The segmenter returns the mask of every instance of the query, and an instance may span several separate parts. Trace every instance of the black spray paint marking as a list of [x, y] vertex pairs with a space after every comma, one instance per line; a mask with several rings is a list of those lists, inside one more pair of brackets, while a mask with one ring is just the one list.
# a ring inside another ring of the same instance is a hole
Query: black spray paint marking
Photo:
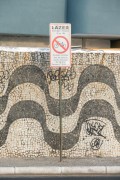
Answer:
[[104, 130], [105, 124], [105, 123], [99, 120], [95, 119], [89, 119], [91, 120], [87, 120], [85, 126], [87, 134], [91, 136], [93, 135], [96, 136], [100, 136], [106, 138], [102, 133], [103, 128]]
[[101, 145], [103, 144], [103, 140], [102, 140], [99, 138], [95, 138], [91, 141], [90, 145], [92, 150], [96, 150], [100, 149]]
[[[63, 70], [61, 72], [61, 80], [63, 88], [69, 91], [69, 92], [73, 89], [74, 85], [74, 84], [75, 83], [71, 82], [73, 78], [74, 79], [76, 77], [76, 73], [73, 67], [69, 68], [71, 69]], [[59, 84], [59, 75], [60, 77], [59, 72], [59, 70], [55, 70], [54, 72], [54, 70], [50, 70], [47, 74], [47, 78], [50, 85], [52, 81], [57, 81]]]

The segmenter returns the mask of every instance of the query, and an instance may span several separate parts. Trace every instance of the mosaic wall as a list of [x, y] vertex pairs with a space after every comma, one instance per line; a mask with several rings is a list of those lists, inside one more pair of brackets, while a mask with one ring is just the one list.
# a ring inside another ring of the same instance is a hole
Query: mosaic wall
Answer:
[[[0, 53], [0, 157], [22, 157], [59, 156], [60, 141], [59, 132], [59, 73], [58, 69], [50, 69], [49, 64], [49, 49], [2, 48], [1, 46]], [[67, 69], [62, 69], [61, 75], [62, 85], [62, 128], [63, 132], [62, 136], [63, 140], [63, 157], [88, 157], [97, 156], [101, 157], [112, 156], [120, 156], [120, 76], [120, 52], [104, 51], [90, 51], [81, 50], [72, 52], [72, 67]]]

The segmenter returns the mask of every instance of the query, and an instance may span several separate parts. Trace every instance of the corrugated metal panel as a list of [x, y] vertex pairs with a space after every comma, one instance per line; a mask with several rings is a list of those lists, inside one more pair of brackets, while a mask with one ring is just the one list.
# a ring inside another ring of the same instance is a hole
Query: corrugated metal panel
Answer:
[[49, 23], [56, 23], [54, 22], [60, 23], [58, 22], [64, 23], [66, 20], [66, 0], [0, 0], [0, 33], [7, 34], [23, 34], [48, 35], [49, 33]]
[[72, 33], [77, 34], [81, 33], [86, 34], [112, 34], [110, 35], [120, 34], [120, 23], [119, 19], [120, 15], [120, 0], [68, 0], [68, 23], [69, 21], [72, 25]]

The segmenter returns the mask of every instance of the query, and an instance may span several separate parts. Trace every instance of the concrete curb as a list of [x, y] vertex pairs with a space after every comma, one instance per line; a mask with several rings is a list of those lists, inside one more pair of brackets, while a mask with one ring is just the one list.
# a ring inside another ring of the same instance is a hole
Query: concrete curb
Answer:
[[105, 175], [112, 174], [116, 175], [120, 174], [120, 166], [60, 166], [46, 166], [34, 167], [30, 166], [32, 167], [0, 167], [0, 175], [8, 175], [15, 176], [30, 175], [34, 176], [36, 175], [43, 176], [41, 175], [51, 176], [56, 176], [54, 175], [62, 176], [60, 175], [69, 176], [88, 175]]

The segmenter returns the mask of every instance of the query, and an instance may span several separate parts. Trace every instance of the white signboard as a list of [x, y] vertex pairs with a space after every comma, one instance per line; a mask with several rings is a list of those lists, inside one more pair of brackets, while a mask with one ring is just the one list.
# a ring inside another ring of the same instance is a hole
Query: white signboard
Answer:
[[50, 26], [50, 66], [53, 67], [70, 67], [71, 65], [71, 24], [65, 23], [61, 24], [57, 23], [51, 23]]

